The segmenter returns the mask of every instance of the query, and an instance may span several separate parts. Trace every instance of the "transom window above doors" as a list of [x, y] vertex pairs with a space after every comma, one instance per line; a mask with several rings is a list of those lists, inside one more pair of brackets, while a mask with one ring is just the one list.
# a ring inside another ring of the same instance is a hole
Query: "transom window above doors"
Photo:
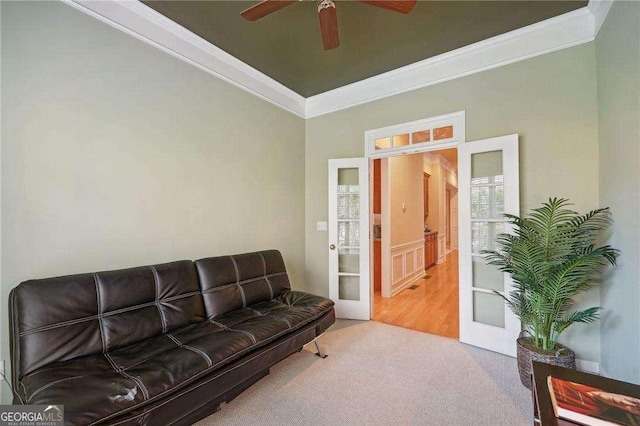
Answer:
[[365, 151], [368, 157], [376, 158], [415, 152], [423, 152], [428, 146], [428, 150], [450, 148], [465, 140], [465, 111], [458, 112], [416, 121], [386, 127], [365, 132]]

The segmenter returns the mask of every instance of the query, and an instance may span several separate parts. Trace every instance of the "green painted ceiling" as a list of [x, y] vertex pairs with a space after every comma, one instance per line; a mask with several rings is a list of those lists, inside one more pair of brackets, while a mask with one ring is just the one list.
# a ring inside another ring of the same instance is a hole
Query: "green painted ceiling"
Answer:
[[144, 1], [147, 5], [215, 45], [305, 97], [311, 96], [379, 74], [522, 27], [586, 6], [588, 1], [484, 1], [420, 1], [409, 15], [400, 14], [352, 1], [337, 1], [337, 7], [341, 47], [330, 51], [323, 50], [320, 34], [315, 1], [305, 1], [291, 5], [256, 22], [249, 22], [240, 17], [240, 12], [258, 1]]

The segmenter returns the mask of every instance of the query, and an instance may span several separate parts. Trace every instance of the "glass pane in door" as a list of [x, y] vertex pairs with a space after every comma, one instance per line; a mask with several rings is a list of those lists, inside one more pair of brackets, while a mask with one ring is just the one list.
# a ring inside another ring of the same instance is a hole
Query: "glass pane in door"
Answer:
[[[358, 168], [339, 168], [338, 171], [338, 193], [346, 193], [353, 192], [358, 193]], [[351, 186], [355, 186], [355, 188], [351, 188]]]
[[487, 178], [497, 176], [502, 176], [503, 172], [502, 161], [502, 151], [493, 151], [491, 152], [476, 153], [471, 155], [471, 171], [472, 183], [477, 180], [483, 178]]
[[359, 277], [355, 276], [339, 276], [339, 291], [338, 295], [340, 300], [352, 300], [356, 301], [360, 300], [360, 281]]
[[499, 291], [504, 291], [504, 273], [497, 269], [497, 267], [486, 263], [482, 258], [473, 256], [472, 259], [472, 283], [473, 287]]
[[338, 190], [337, 194], [338, 200], [337, 246], [338, 256], [338, 298], [345, 300], [360, 300], [360, 253], [359, 249], [360, 243], [360, 197], [359, 170], [355, 168], [339, 168], [338, 173]]
[[355, 248], [338, 248], [338, 258], [339, 272], [351, 273], [356, 274], [359, 272], [359, 261], [360, 263], [359, 249]]
[[505, 324], [505, 302], [501, 297], [495, 294], [476, 291], [473, 292], [473, 321], [504, 328]]
[[471, 276], [473, 292], [473, 321], [504, 328], [505, 320], [505, 303], [501, 297], [485, 290], [504, 291], [504, 274], [493, 266], [487, 264], [482, 254], [482, 250], [495, 250], [497, 236], [505, 231], [504, 204], [504, 184], [502, 150], [471, 154], [470, 206], [471, 210], [471, 239], [472, 267]]
[[504, 233], [504, 221], [496, 222], [476, 221], [472, 221], [472, 225], [471, 229], [472, 233], [472, 254], [480, 254], [482, 250], [493, 250], [496, 246], [496, 239], [499, 234]]
[[338, 247], [358, 247], [360, 242], [359, 229], [359, 221], [355, 220], [350, 220], [346, 221], [338, 221]]

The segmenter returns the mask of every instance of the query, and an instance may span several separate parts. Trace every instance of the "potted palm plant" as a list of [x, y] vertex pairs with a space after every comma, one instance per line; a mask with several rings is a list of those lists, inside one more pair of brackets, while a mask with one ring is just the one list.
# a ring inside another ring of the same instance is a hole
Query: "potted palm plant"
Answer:
[[608, 245], [596, 247], [596, 239], [599, 232], [607, 228], [611, 222], [611, 214], [608, 208], [596, 209], [582, 215], [566, 207], [570, 205], [568, 199], [552, 198], [523, 218], [512, 215], [505, 215], [514, 228], [514, 234], [500, 234], [497, 239], [498, 251], [483, 251], [489, 263], [510, 274], [514, 282], [514, 290], [507, 295], [497, 294], [503, 297], [510, 308], [521, 319], [523, 330], [517, 342], [517, 357], [521, 381], [527, 388], [531, 389], [531, 361], [536, 360], [575, 369], [575, 353], [557, 341], [561, 333], [574, 323], [592, 323], [599, 318], [599, 306], [580, 310], [576, 309], [572, 298], [596, 284], [600, 269], [608, 263], [614, 266], [619, 252]]

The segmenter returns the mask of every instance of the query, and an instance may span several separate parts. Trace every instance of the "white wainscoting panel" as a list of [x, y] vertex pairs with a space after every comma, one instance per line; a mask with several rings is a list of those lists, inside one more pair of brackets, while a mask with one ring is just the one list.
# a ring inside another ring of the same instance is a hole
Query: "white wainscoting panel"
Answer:
[[424, 276], [424, 238], [416, 241], [392, 247], [391, 246], [392, 269], [392, 284], [391, 293], [392, 297], [404, 289], [412, 284], [418, 279]]
[[404, 276], [404, 254], [402, 253], [394, 255], [392, 250], [392, 280], [393, 284], [402, 280]]

